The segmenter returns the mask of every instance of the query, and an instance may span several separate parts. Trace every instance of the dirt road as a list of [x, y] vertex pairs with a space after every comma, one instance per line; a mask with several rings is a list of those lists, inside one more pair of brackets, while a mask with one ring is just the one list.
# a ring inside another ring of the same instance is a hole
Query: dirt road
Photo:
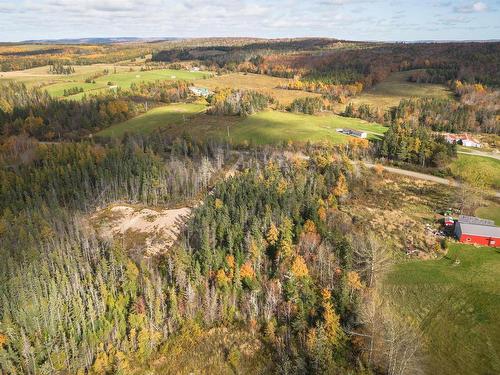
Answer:
[[[457, 180], [443, 178], [427, 174], [406, 170], [387, 166], [383, 166], [384, 170], [388, 172], [415, 178], [418, 179], [425, 180], [445, 185], [456, 187], [460, 187], [460, 182], [456, 181]], [[374, 164], [365, 162], [364, 164], [372, 169], [375, 165]], [[500, 198], [500, 192], [495, 192], [495, 197]]]

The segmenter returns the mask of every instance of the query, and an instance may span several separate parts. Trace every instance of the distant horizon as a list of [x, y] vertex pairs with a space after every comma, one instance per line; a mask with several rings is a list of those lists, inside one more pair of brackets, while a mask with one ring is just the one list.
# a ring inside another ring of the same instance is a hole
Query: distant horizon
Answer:
[[269, 39], [305, 37], [324, 37], [357, 41], [407, 42], [426, 41], [483, 41], [500, 40], [500, 0], [399, 0], [313, 0], [306, 2], [298, 0], [277, 0], [270, 2], [262, 0], [215, 0], [211, 2], [195, 0], [88, 0], [77, 2], [73, 0], [41, 0], [37, 1], [21, 0], [15, 3], [10, 0], [0, 0], [0, 41], [17, 43], [28, 40], [45, 40], [95, 38], [87, 34], [100, 34], [112, 38], [121, 35], [136, 35], [140, 38], [155, 38], [159, 35], [167, 35], [177, 38], [206, 38], [216, 34], [222, 37], [252, 37]]
[[68, 41], [77, 44], [83, 44], [85, 40], [95, 41], [100, 40], [111, 40], [103, 44], [113, 43], [112, 40], [127, 42], [141, 41], [150, 42], [160, 41], [179, 40], [208, 39], [251, 39], [270, 40], [293, 39], [328, 39], [349, 42], [389, 43], [460, 43], [475, 42], [479, 43], [496, 42], [500, 42], [500, 38], [486, 39], [426, 39], [404, 40], [378, 40], [346, 39], [327, 36], [301, 36], [289, 37], [285, 36], [279, 37], [265, 37], [243, 36], [208, 36], [176, 37], [171, 36], [159, 37], [121, 36], [82, 36], [84, 37], [64, 38], [37, 38], [9, 41], [0, 40], [0, 43], [10, 43], [14, 44], [31, 43], [51, 43]]

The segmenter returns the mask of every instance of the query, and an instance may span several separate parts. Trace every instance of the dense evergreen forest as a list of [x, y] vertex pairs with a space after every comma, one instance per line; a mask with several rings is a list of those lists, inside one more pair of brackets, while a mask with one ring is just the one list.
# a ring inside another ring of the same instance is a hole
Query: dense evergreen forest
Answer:
[[133, 84], [129, 90], [119, 90], [115, 93], [88, 96], [82, 100], [58, 100], [50, 97], [46, 91], [38, 88], [28, 88], [23, 84], [14, 82], [0, 85], [0, 136], [5, 138], [14, 135], [26, 134], [35, 138], [48, 141], [64, 139], [76, 140], [90, 135], [112, 124], [121, 122], [135, 116], [146, 109], [145, 105], [147, 101], [149, 109], [156, 105], [180, 101], [187, 98], [189, 83], [182, 81], [170, 82], [169, 81]]
[[361, 83], [365, 87], [370, 87], [386, 78], [391, 72], [424, 68], [425, 72], [411, 79], [422, 82], [445, 83], [456, 79], [471, 83], [482, 83], [493, 86], [499, 86], [498, 73], [500, 69], [500, 42], [484, 43], [381, 43], [347, 42], [330, 39], [275, 40], [232, 46], [177, 47], [163, 50], [153, 53], [153, 61], [173, 62], [187, 60], [200, 60], [219, 69], [245, 71], [291, 78], [298, 75], [302, 76], [305, 82], [318, 82], [337, 85]]
[[152, 46], [143, 43], [119, 44], [121, 43], [111, 44], [89, 45], [61, 45], [56, 48], [51, 46], [42, 46], [35, 48], [29, 44], [21, 44], [11, 43], [0, 45], [0, 71], [5, 72], [9, 71], [22, 70], [55, 64], [58, 65], [85, 65], [99, 63], [113, 63], [129, 59], [133, 59], [144, 56], [152, 51]]
[[[143, 367], [163, 342], [192, 321], [207, 328], [219, 325], [243, 324], [257, 331], [266, 344], [273, 347], [273, 371], [279, 373], [369, 373], [370, 369], [412, 363], [409, 357], [376, 354], [367, 363], [361, 347], [365, 345], [349, 333], [365, 329], [361, 317], [365, 288], [373, 286], [377, 267], [366, 254], [378, 257], [383, 246], [372, 237], [355, 242], [338, 216], [338, 207], [366, 183], [367, 175], [353, 167], [342, 155], [331, 151], [315, 151], [310, 161], [289, 161], [264, 154], [258, 159], [250, 157], [236, 177], [220, 181], [193, 213], [177, 244], [162, 256], [149, 260], [127, 254], [120, 244], [103, 241], [86, 222], [84, 214], [109, 202], [120, 200], [168, 205], [189, 201], [208, 189], [214, 175], [229, 155], [224, 147], [181, 140], [169, 144], [158, 142], [149, 147], [147, 139], [129, 137], [121, 144], [110, 146], [79, 144], [40, 145], [28, 138], [12, 138], [3, 146], [0, 176], [0, 246], [4, 260], [0, 266], [0, 369], [7, 373], [51, 373], [60, 371], [81, 374], [126, 373], [139, 364]], [[389, 353], [381, 339], [379, 353]], [[382, 328], [381, 337], [391, 333]]]
[[153, 204], [173, 204], [193, 198], [208, 187], [210, 176], [225, 158], [217, 150], [217, 158], [210, 157], [211, 150], [205, 147], [202, 155], [193, 147], [181, 142], [173, 146], [161, 156], [131, 140], [122, 145], [106, 147], [83, 144], [40, 145], [25, 139], [12, 139], [3, 146], [0, 174], [0, 249], [3, 261], [0, 267], [0, 368], [3, 373], [50, 373], [60, 371], [71, 373], [93, 368], [94, 373], [104, 373], [99, 368], [100, 352], [113, 346], [124, 352], [128, 352], [129, 338], [133, 347], [129, 352], [154, 350], [150, 317], [136, 310], [136, 303], [146, 303], [149, 309], [155, 306], [165, 311], [163, 290], [168, 286], [162, 284], [157, 270], [135, 262], [116, 245], [102, 242], [81, 218], [81, 214], [112, 201], [123, 200]]

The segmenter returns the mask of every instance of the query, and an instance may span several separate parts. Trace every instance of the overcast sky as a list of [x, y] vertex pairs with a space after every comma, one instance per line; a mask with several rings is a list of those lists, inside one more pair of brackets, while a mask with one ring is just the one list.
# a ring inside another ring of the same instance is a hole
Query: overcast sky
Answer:
[[356, 40], [443, 40], [500, 39], [500, 0], [463, 1], [429, 0], [279, 0], [275, 1], [215, 0], [0, 0], [0, 41], [17, 41], [29, 39], [42, 39], [133, 36], [142, 37], [194, 37], [227, 36], [284, 37], [319, 36]]

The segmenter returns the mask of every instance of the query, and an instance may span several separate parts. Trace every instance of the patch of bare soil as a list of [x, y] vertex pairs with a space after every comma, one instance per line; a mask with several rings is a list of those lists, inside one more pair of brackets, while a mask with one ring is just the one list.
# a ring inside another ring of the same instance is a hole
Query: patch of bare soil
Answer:
[[114, 205], [99, 211], [92, 215], [91, 220], [101, 236], [109, 240], [120, 241], [127, 250], [140, 251], [144, 256], [148, 257], [162, 253], [168, 250], [176, 240], [185, 222], [190, 215], [191, 209], [187, 207], [176, 209], [165, 209], [155, 210], [153, 209], [121, 204], [123, 205]]

